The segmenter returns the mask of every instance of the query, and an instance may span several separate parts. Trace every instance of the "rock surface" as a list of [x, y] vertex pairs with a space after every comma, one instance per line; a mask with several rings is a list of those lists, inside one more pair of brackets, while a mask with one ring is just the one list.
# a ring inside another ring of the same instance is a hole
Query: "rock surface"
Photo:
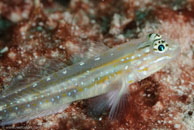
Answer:
[[181, 53], [177, 59], [158, 72], [143, 80], [130, 86], [131, 91], [131, 95], [128, 100], [129, 104], [128, 110], [124, 113], [121, 120], [112, 121], [108, 120], [108, 112], [98, 117], [94, 117], [89, 114], [87, 107], [90, 99], [73, 103], [64, 112], [18, 124], [13, 125], [0, 128], [1, 129], [16, 129], [67, 130], [72, 129], [85, 130], [89, 129], [104, 130], [108, 129], [115, 130], [164, 130], [194, 130], [194, 50], [194, 0], [165, 0], [160, 2], [151, 0], [97, 0], [93, 1], [83, 0], [68, 0], [64, 2], [63, 0], [45, 0], [39, 3], [37, 0], [36, 6], [31, 0], [20, 0], [14, 1], [1, 0], [0, 5], [0, 90], [8, 85], [12, 78], [34, 59], [40, 59], [59, 58], [66, 62], [70, 60], [72, 56], [78, 54], [83, 57], [84, 52], [92, 48], [92, 46], [102, 43], [109, 47], [113, 47], [117, 45], [145, 35], [150, 32], [157, 32], [162, 35], [166, 35], [176, 42], [180, 43]]

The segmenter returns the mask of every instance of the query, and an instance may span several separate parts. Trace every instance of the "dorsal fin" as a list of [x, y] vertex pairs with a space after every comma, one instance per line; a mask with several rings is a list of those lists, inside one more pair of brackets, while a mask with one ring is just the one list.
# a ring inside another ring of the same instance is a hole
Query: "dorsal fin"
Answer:
[[5, 97], [15, 92], [22, 90], [28, 84], [30, 84], [37, 80], [41, 79], [42, 77], [47, 76], [52, 73], [57, 72], [57, 71], [62, 69], [68, 65], [66, 64], [59, 59], [37, 59], [39, 60], [35, 60], [26, 67], [18, 74], [13, 78], [9, 85], [9, 87], [5, 88], [2, 93], [2, 97], [0, 97], [0, 98]]
[[72, 55], [70, 61], [71, 59], [72, 63], [76, 63], [86, 59], [88, 59], [92, 57], [97, 56], [103, 53], [109, 49], [110, 49], [109, 47], [102, 43], [91, 41], [87, 42], [89, 43], [86, 42], [84, 46], [85, 50], [84, 48], [84, 52], [76, 53]]

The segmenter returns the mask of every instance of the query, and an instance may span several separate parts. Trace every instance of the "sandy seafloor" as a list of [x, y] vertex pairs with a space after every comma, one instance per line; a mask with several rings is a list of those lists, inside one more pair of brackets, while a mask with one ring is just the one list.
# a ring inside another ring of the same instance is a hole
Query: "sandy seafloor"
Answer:
[[121, 120], [108, 120], [108, 112], [96, 117], [89, 114], [87, 106], [89, 105], [90, 100], [86, 100], [73, 103], [63, 112], [29, 121], [0, 128], [1, 129], [23, 129], [56, 130], [194, 130], [194, 35], [194, 0], [99, 0], [43, 0], [35, 6], [32, 0], [0, 0], [0, 89], [5, 88], [17, 74], [22, 72], [23, 68], [36, 59], [52, 59], [59, 58], [66, 62], [72, 63], [72, 56], [90, 57], [90, 54], [84, 52], [93, 51], [100, 52], [101, 47], [97, 44], [103, 44], [108, 47], [113, 47], [131, 40], [142, 37], [151, 32], [155, 32], [167, 36], [180, 44], [181, 52], [177, 59], [165, 66], [162, 70], [139, 82], [132, 85], [130, 98], [128, 99], [129, 105]]

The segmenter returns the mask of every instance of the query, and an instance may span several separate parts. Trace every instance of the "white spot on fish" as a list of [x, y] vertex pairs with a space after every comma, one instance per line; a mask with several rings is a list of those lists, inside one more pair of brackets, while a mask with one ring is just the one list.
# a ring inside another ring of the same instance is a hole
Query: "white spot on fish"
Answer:
[[73, 77], [72, 81], [76, 81], [75, 77], [74, 79]]
[[15, 110], [18, 110], [18, 107], [15, 107]]
[[141, 54], [137, 54], [138, 57], [141, 57]]
[[134, 59], [135, 57], [136, 56], [131, 56], [131, 59]]
[[148, 48], [147, 48], [145, 49], [145, 53], [147, 53], [151, 50]]
[[125, 59], [121, 59], [122, 63]]
[[126, 60], [129, 60], [129, 57], [126, 57]]
[[141, 70], [145, 69], [145, 66], [142, 66], [138, 69]]
[[105, 83], [108, 85], [110, 85], [110, 82], [108, 81]]
[[35, 83], [31, 86], [34, 87], [38, 86], [37, 85], [37, 83]]
[[51, 80], [50, 76], [49, 78], [48, 76], [46, 80], [48, 81]]
[[143, 62], [140, 60], [135, 63], [138, 65], [139, 65]]
[[27, 104], [28, 109], [30, 106], [30, 104]]
[[84, 62], [80, 62], [80, 66], [83, 66], [85, 63]]
[[54, 102], [54, 98], [52, 98], [51, 101]]
[[84, 85], [83, 81], [82, 83], [81, 81], [81, 85]]
[[68, 92], [67, 95], [70, 96], [71, 96], [71, 92]]
[[66, 74], [67, 74], [67, 71], [65, 70], [61, 73]]
[[97, 61], [100, 60], [100, 57], [97, 57], [93, 60]]
[[128, 64], [126, 67], [125, 65], [125, 70], [129, 69], [128, 68]]
[[92, 82], [95, 82], [95, 79], [93, 79]]
[[78, 86], [78, 83], [76, 81], [75, 86]]
[[77, 93], [77, 90], [75, 89], [72, 91], [75, 93]]
[[60, 96], [57, 96], [57, 99], [60, 99]]

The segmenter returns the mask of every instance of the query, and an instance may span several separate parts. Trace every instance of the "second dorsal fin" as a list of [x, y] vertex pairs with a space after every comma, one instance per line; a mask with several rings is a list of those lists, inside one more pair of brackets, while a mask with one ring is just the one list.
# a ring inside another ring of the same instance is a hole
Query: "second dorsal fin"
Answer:
[[8, 87], [4, 89], [2, 93], [0, 98], [5, 97], [13, 93], [17, 93], [17, 92], [22, 90], [23, 89], [29, 84], [33, 83], [33, 82], [42, 78], [45, 76], [47, 76], [52, 73], [56, 72], [61, 69], [62, 69], [67, 66], [67, 64], [63, 62], [59, 59], [37, 59], [39, 60], [35, 60], [26, 67], [18, 74], [13, 78]]
[[109, 49], [110, 49], [109, 47], [102, 43], [91, 41], [88, 43], [86, 42], [83, 49], [85, 51], [83, 52], [76, 53], [72, 55], [70, 61], [71, 59], [72, 63], [76, 63], [86, 59], [88, 59], [92, 57], [97, 56], [103, 53]]

